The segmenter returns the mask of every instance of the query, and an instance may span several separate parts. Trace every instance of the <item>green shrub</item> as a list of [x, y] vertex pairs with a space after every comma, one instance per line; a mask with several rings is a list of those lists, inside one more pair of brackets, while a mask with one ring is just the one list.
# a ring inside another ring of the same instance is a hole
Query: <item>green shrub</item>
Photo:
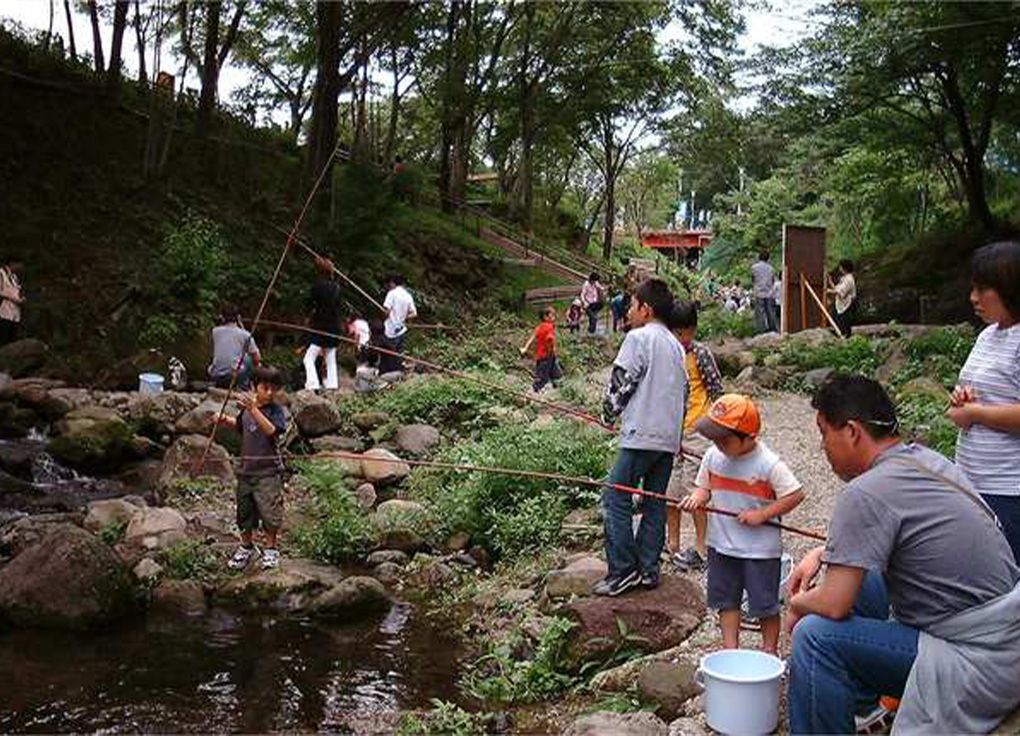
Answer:
[[[547, 479], [522, 477], [496, 473], [431, 470], [413, 475], [411, 488], [425, 503], [430, 516], [427, 532], [435, 542], [443, 541], [454, 531], [466, 531], [492, 551], [510, 556], [558, 542], [558, 522], [569, 509], [596, 504], [600, 492], [597, 487]], [[508, 424], [486, 431], [475, 440], [461, 443], [440, 453], [438, 460], [451, 463], [495, 467], [514, 470], [537, 470], [564, 475], [597, 478], [603, 477], [612, 453], [611, 436], [571, 420], [559, 420], [545, 427]], [[529, 541], [525, 532], [528, 524], [535, 524]]]
[[919, 441], [949, 458], [954, 459], [958, 429], [945, 415], [945, 404], [923, 395], [916, 395], [897, 401], [897, 412], [903, 433], [907, 438]]
[[102, 526], [99, 530], [98, 535], [101, 541], [108, 546], [112, 547], [121, 542], [124, 538], [128, 524], [128, 520], [114, 520]]
[[469, 667], [462, 681], [462, 686], [472, 696], [480, 699], [511, 703], [539, 702], [553, 699], [578, 684], [579, 678], [570, 672], [565, 656], [568, 634], [577, 624], [562, 617], [553, 617], [541, 635], [533, 658], [529, 660], [520, 660], [503, 650], [494, 651], [486, 654]]
[[[484, 410], [506, 399], [506, 395], [501, 395], [487, 387], [475, 382], [454, 377], [433, 375], [423, 380], [412, 380], [397, 384], [393, 388], [382, 393], [373, 404], [373, 408], [390, 414], [393, 419], [402, 423], [421, 422], [438, 425], [457, 425], [476, 419]], [[486, 377], [490, 382], [498, 384], [504, 383], [500, 377]]]
[[898, 384], [920, 376], [929, 376], [939, 381], [948, 388], [952, 388], [956, 382], [960, 371], [974, 345], [975, 337], [971, 331], [952, 327], [936, 329], [909, 340], [905, 347], [907, 363], [903, 370], [895, 377], [894, 382]]
[[355, 496], [346, 486], [345, 474], [338, 463], [320, 461], [299, 464], [301, 479], [314, 494], [312, 506], [313, 520], [296, 529], [295, 541], [302, 554], [318, 560], [335, 564], [355, 558], [370, 549], [376, 539], [376, 530], [370, 518], [359, 505]]
[[831, 341], [814, 346], [793, 345], [785, 349], [782, 358], [783, 364], [795, 366], [803, 371], [826, 367], [831, 367], [841, 373], [857, 373], [872, 377], [882, 361], [882, 357], [871, 341], [862, 336], [854, 336], [845, 340]]
[[188, 580], [201, 580], [215, 573], [219, 566], [213, 551], [203, 541], [191, 539], [160, 551], [157, 557], [157, 561], [163, 568], [161, 575], [165, 579]]
[[434, 709], [422, 714], [408, 713], [403, 716], [398, 727], [398, 736], [430, 736], [434, 734], [442, 734], [452, 736], [479, 736], [490, 732], [488, 725], [491, 715], [470, 713], [454, 703], [435, 698], [430, 701]]
[[705, 340], [726, 337], [746, 338], [754, 335], [753, 315], [750, 311], [740, 314], [728, 310], [720, 306], [710, 306], [700, 312], [698, 318], [698, 339]]
[[181, 222], [168, 228], [162, 246], [153, 264], [153, 277], [155, 282], [173, 296], [196, 305], [200, 311], [211, 311], [220, 297], [219, 289], [224, 277], [229, 247], [215, 222], [190, 211], [182, 218]]

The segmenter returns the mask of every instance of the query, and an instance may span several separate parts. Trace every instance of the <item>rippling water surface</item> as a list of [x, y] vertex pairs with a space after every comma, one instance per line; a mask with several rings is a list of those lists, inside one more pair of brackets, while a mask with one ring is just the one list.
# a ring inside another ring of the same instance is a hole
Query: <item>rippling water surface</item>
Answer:
[[19, 631], [0, 633], [0, 732], [184, 732], [351, 731], [351, 716], [423, 707], [431, 698], [456, 699], [457, 655], [453, 642], [434, 631], [408, 604], [397, 604], [384, 619], [355, 625], [290, 618], [284, 615], [242, 616], [219, 609], [196, 619], [139, 619], [105, 631], [82, 633]]

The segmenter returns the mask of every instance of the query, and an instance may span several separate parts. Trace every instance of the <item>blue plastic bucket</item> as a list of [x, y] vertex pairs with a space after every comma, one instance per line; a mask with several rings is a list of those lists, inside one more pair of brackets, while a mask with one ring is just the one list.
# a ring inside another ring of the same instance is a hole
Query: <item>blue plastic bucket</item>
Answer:
[[152, 373], [141, 373], [139, 376], [139, 385], [138, 392], [142, 394], [156, 394], [163, 391], [164, 379], [163, 375]]

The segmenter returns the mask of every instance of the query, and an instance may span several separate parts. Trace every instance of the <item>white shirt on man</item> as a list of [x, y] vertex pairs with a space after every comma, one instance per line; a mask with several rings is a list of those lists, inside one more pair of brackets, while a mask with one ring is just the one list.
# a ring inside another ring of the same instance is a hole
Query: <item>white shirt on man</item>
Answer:
[[388, 292], [384, 301], [383, 306], [389, 311], [384, 326], [385, 337], [392, 339], [399, 337], [407, 331], [406, 319], [417, 316], [415, 304], [412, 296], [409, 291], [399, 284]]

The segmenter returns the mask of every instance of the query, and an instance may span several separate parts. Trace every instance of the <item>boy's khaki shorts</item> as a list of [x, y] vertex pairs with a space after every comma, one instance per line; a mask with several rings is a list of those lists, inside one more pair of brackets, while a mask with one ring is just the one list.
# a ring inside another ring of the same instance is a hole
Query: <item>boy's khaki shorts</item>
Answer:
[[236, 494], [236, 519], [239, 529], [244, 532], [256, 530], [260, 521], [264, 531], [273, 532], [279, 530], [283, 522], [283, 505], [284, 487], [283, 478], [278, 474], [255, 477], [238, 476]]
[[712, 446], [712, 442], [697, 432], [684, 433], [682, 441], [682, 450], [695, 452], [699, 457], [678, 456], [673, 466], [673, 470], [667, 490], [667, 495], [672, 498], [683, 498], [694, 490], [695, 482], [700, 466], [702, 455]]

